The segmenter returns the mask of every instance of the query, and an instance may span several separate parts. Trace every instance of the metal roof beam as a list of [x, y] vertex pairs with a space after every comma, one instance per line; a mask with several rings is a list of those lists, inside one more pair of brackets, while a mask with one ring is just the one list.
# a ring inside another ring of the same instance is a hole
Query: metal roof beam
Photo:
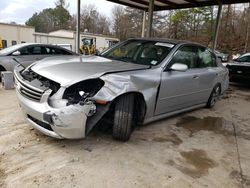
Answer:
[[177, 7], [178, 5], [178, 4], [168, 0], [157, 0], [157, 1], [167, 5], [171, 7]]
[[[171, 10], [178, 9], [193, 8], [198, 7], [211, 6], [218, 5], [221, 3], [225, 5], [230, 4], [247, 3], [250, 1], [248, 0], [208, 0], [204, 1], [190, 0], [183, 0], [186, 2], [182, 3], [175, 3], [174, 1], [166, 0], [154, 0], [164, 4], [166, 4], [166, 6], [162, 6], [156, 5], [158, 3], [154, 2], [154, 10], [156, 11]], [[108, 1], [135, 8], [143, 10], [148, 11], [149, 7], [149, 5], [147, 1], [139, 0], [129, 0], [125, 1], [117, 0], [106, 0]], [[148, 0], [149, 2], [151, 1], [149, 0]]]
[[106, 0], [108, 1], [122, 5], [134, 8], [142, 10], [146, 10], [147, 12], [148, 8], [146, 8], [142, 6], [143, 7], [139, 6], [125, 2], [117, 0]]
[[195, 0], [183, 0], [195, 6], [199, 4], [200, 3]]

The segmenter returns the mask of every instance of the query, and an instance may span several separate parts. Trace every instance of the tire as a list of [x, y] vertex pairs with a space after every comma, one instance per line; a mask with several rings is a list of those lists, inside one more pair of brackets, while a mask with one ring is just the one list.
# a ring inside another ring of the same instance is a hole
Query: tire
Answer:
[[218, 100], [221, 93], [221, 89], [220, 85], [216, 85], [213, 89], [208, 100], [206, 107], [208, 108], [212, 108]]
[[128, 141], [132, 132], [133, 123], [134, 105], [134, 95], [132, 94], [128, 94], [123, 96], [116, 102], [115, 107], [114, 114], [113, 131], [112, 135], [114, 139], [121, 141]]

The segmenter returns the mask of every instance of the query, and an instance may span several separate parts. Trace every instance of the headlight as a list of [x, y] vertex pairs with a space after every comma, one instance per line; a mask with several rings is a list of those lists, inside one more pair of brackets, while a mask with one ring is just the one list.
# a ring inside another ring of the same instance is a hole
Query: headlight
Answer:
[[104, 81], [98, 78], [96, 79], [91, 79], [80, 82], [73, 85], [66, 89], [63, 96], [63, 99], [66, 99], [70, 102], [67, 104], [75, 104], [80, 102], [81, 101], [85, 101], [86, 98], [92, 97], [103, 87], [104, 83]]

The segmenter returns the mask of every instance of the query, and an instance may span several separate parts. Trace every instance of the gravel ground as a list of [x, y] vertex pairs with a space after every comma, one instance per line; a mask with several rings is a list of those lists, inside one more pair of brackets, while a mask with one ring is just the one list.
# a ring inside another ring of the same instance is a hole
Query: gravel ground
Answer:
[[24, 119], [18, 105], [14, 90], [6, 91], [0, 88], [0, 187], [26, 188], [46, 187], [125, 187], [129, 188], [136, 187], [174, 187], [178, 188], [193, 187], [223, 187], [227, 188], [234, 187], [250, 187], [250, 88], [232, 86], [213, 109], [199, 109], [141, 127], [135, 130], [129, 142], [123, 143], [112, 140], [111, 135], [95, 130], [84, 140], [56, 140], [43, 135], [32, 128]]

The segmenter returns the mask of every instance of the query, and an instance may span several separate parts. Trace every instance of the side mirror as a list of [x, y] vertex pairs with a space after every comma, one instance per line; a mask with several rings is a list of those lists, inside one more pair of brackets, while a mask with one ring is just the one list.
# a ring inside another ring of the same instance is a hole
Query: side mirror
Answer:
[[188, 66], [184, 64], [178, 63], [173, 64], [170, 68], [170, 70], [184, 72], [188, 70]]
[[12, 53], [13, 56], [17, 56], [21, 55], [20, 51], [16, 51]]

